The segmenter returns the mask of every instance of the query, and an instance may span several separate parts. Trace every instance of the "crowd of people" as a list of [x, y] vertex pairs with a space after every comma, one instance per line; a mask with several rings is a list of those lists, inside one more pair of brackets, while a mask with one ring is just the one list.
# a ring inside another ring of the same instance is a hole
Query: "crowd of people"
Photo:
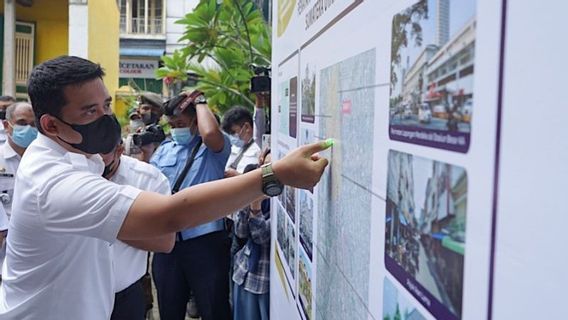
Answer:
[[0, 319], [145, 319], [153, 307], [151, 288], [153, 281], [157, 294], [157, 305], [161, 319], [185, 319], [187, 314], [204, 319], [269, 319], [270, 197], [280, 194], [284, 185], [309, 189], [318, 182], [328, 161], [317, 154], [327, 147], [324, 143], [316, 143], [298, 148], [280, 160], [271, 162], [270, 147], [260, 145], [265, 129], [265, 109], [268, 105], [269, 93], [258, 93], [254, 116], [246, 107], [234, 106], [220, 118], [208, 107], [206, 98], [200, 91], [184, 92], [164, 102], [158, 94], [140, 93], [137, 108], [130, 113], [128, 127], [121, 128], [111, 109], [111, 98], [103, 84], [104, 70], [97, 64], [79, 57], [64, 56], [41, 63], [33, 69], [28, 85], [29, 102], [17, 102], [11, 97], [0, 97], [0, 144], [0, 226], [1, 256]]

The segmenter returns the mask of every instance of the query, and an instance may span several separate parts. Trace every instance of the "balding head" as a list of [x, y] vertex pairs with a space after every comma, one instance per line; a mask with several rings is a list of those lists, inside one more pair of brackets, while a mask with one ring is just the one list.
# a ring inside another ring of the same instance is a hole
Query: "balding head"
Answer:
[[6, 110], [6, 120], [10, 121], [12, 123], [16, 124], [18, 115], [25, 114], [30, 114], [30, 112], [33, 118], [33, 110], [32, 105], [26, 102], [18, 102], [9, 106]]

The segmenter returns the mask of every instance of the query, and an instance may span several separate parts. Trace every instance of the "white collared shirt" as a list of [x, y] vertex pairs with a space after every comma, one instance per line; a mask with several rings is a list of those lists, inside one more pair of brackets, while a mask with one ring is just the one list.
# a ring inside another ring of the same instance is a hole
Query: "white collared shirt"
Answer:
[[114, 242], [130, 207], [141, 191], [131, 186], [122, 186], [106, 180], [101, 175], [105, 165], [97, 154], [88, 158], [80, 154], [69, 152], [49, 138], [39, 133], [37, 139], [27, 148], [17, 172], [11, 218], [7, 240], [7, 251], [0, 289], [0, 319], [109, 319], [114, 301], [114, 279], [112, 265], [111, 244]]
[[[0, 230], [7, 230], [9, 218], [11, 214], [11, 210], [15, 178], [14, 178], [21, 160], [21, 156], [14, 150], [7, 140], [0, 147], [0, 170], [4, 173], [13, 175], [13, 177], [0, 176], [0, 193], [2, 193], [0, 202], [2, 206], [0, 214]], [[0, 248], [0, 276], [6, 252], [6, 244], [5, 240]]]
[[[21, 156], [14, 150], [7, 140], [0, 148], [0, 169], [4, 169], [4, 173], [12, 174], [15, 176], [21, 160]], [[2, 203], [7, 214], [9, 218], [11, 214], [11, 207], [13, 195], [13, 191], [15, 179], [11, 179], [10, 183], [3, 183], [0, 192], [4, 192], [8, 194], [7, 201]]]
[[[168, 180], [158, 169], [151, 165], [127, 156], [122, 156], [120, 160], [120, 164], [115, 174], [110, 180], [120, 185], [129, 185], [145, 191], [150, 191], [168, 195], [171, 193]], [[117, 241], [112, 245], [113, 253], [113, 266], [115, 278], [115, 292], [119, 292], [125, 289], [141, 278], [145, 274], [147, 267], [147, 251], [134, 248], [121, 241]]]
[[[242, 174], [245, 168], [248, 164], [258, 164], [258, 158], [261, 151], [259, 147], [256, 143], [252, 143], [250, 147], [246, 150], [243, 156], [237, 165], [236, 171]], [[237, 147], [232, 145], [231, 149], [231, 153], [228, 160], [226, 166], [227, 170], [240, 153], [242, 148]]]

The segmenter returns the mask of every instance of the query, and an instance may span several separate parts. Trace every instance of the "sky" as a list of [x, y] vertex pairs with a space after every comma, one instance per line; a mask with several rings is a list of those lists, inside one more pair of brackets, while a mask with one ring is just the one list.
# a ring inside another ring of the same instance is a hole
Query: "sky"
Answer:
[[[421, 48], [414, 45], [414, 40], [410, 39], [408, 47], [401, 49], [401, 68], [406, 66], [407, 57], [409, 57], [409, 65], [411, 66], [424, 47], [435, 42], [435, 22], [437, 17], [436, 12], [436, 8], [437, 0], [428, 0], [428, 5], [429, 11], [427, 20], [423, 20], [422, 24], [423, 32], [423, 40]], [[459, 31], [470, 18], [474, 16], [476, 12], [477, 0], [450, 0], [450, 40], [454, 34]], [[394, 91], [395, 95], [400, 93], [402, 80], [401, 74], [401, 70], [397, 70], [399, 82]]]

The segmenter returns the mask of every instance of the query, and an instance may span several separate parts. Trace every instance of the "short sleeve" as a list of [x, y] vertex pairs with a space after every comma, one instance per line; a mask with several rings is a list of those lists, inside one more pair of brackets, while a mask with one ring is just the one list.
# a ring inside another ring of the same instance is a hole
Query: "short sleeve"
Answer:
[[0, 207], [0, 231], [4, 231], [8, 229], [8, 222], [9, 222], [7, 214], [3, 206], [1, 204]]
[[224, 144], [222, 149], [218, 152], [211, 152], [212, 157], [215, 159], [220, 163], [222, 163], [223, 167], [225, 166], [229, 157], [231, 153], [231, 145], [232, 147], [230, 140], [227, 135], [223, 132]]
[[101, 239], [112, 243], [116, 238], [123, 222], [132, 204], [141, 191], [133, 187], [118, 185], [92, 173], [71, 171], [71, 173], [62, 173], [56, 176], [38, 192], [38, 203], [40, 219], [48, 231], [83, 235]]

